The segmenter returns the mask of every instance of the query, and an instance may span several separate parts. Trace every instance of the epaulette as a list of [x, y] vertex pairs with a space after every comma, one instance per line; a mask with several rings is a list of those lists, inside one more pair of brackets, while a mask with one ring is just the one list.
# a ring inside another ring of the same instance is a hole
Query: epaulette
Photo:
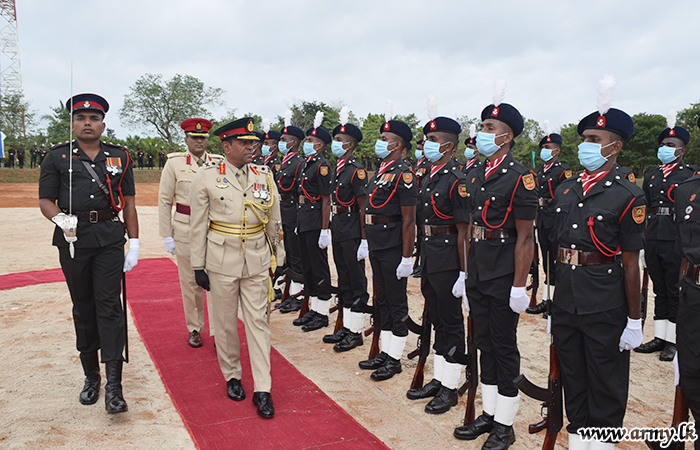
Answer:
[[222, 155], [214, 154], [208, 154], [208, 156], [212, 158], [214, 160], [219, 161], [223, 160], [224, 157]]
[[466, 176], [462, 170], [455, 164], [449, 172], [453, 175], [458, 179], [466, 181]]
[[579, 175], [575, 176], [573, 175], [570, 177], [562, 181], [559, 185], [560, 186], [562, 186], [568, 183], [570, 184], [572, 183], [576, 183], [579, 179]]
[[518, 161], [514, 159], [513, 159], [510, 164], [510, 169], [514, 170], [518, 173], [521, 174], [526, 174], [532, 172], [528, 168]]
[[67, 142], [61, 142], [54, 145], [49, 148], [48, 151], [52, 151], [60, 147], [69, 145], [69, 141], [65, 141]]
[[168, 158], [172, 158], [181, 157], [185, 156], [187, 152], [173, 152], [173, 153], [166, 154]]
[[214, 167], [218, 167], [218, 165], [219, 163], [215, 161], [207, 161], [206, 163], [205, 161], [201, 167], [205, 169], [213, 168]]
[[614, 178], [616, 182], [624, 187], [635, 197], [644, 196], [644, 191], [640, 187], [636, 185], [636, 183], [630, 181], [626, 178], [620, 174], [616, 174]]
[[105, 145], [127, 151], [125, 150], [127, 149], [123, 146], [119, 144], [114, 144], [116, 143], [102, 141], [102, 143]]
[[264, 165], [251, 164], [251, 166], [255, 167], [257, 170], [263, 173], [266, 173], [270, 171], [269, 167], [263, 164]]

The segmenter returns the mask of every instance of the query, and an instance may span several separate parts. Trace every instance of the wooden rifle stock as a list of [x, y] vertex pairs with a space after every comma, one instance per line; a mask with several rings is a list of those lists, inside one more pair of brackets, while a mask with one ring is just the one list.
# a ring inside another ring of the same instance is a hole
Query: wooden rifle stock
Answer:
[[642, 326], [644, 326], [647, 314], [648, 300], [648, 294], [649, 276], [648, 269], [644, 268], [643, 270], [641, 296], [641, 312]]
[[372, 321], [373, 335], [369, 353], [369, 359], [374, 358], [380, 352], [379, 345], [379, 341], [381, 329], [381, 323], [380, 310], [377, 299], [377, 291], [376, 282], [373, 277], [372, 283], [373, 287], [372, 301], [374, 310], [372, 316]]
[[425, 303], [422, 318], [422, 326], [417, 326], [407, 314], [402, 320], [409, 330], [419, 335], [417, 348], [407, 356], [411, 359], [417, 355], [419, 356], [410, 389], [419, 389], [423, 387], [424, 381], [424, 370], [426, 362], [430, 353], [430, 345], [432, 328], [427, 307]]
[[[684, 394], [681, 388], [676, 385], [674, 402], [673, 415], [671, 427], [678, 430], [681, 423], [688, 421], [689, 417], [688, 408]], [[662, 447], [660, 442], [656, 441], [645, 441], [647, 447], [653, 450], [683, 450], [685, 447], [685, 441], [672, 441], [666, 448]]]
[[539, 255], [537, 242], [535, 240], [533, 259], [531, 264], [530, 275], [532, 276], [531, 280], [531, 284], [527, 286], [526, 290], [531, 290], [531, 294], [529, 306], [531, 308], [535, 307], [538, 303], [537, 298], [537, 294], [539, 283]]

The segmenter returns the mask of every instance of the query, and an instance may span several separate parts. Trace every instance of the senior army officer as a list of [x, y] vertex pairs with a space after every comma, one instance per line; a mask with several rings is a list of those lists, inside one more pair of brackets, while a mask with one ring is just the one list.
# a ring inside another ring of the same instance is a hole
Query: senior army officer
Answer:
[[212, 292], [218, 361], [228, 387], [228, 397], [235, 401], [242, 401], [246, 396], [241, 381], [240, 345], [237, 330], [238, 309], [240, 304], [247, 338], [254, 384], [253, 403], [258, 406], [258, 414], [269, 419], [275, 415], [271, 396], [270, 355], [271, 344], [269, 323], [265, 320], [268, 295], [268, 280], [273, 254], [271, 249], [277, 248], [277, 238], [281, 226], [278, 193], [269, 168], [252, 164], [253, 145], [258, 139], [253, 133], [254, 123], [252, 118], [243, 118], [224, 125], [213, 133], [221, 138], [225, 159], [219, 163], [208, 163], [196, 175], [190, 194], [190, 234], [191, 262], [198, 285]]

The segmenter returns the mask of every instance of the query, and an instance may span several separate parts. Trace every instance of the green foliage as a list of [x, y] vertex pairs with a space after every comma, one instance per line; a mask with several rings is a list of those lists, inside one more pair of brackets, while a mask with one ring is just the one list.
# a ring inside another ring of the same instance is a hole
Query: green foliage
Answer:
[[658, 143], [657, 142], [658, 135], [666, 128], [666, 117], [656, 114], [638, 113], [632, 117], [635, 124], [635, 131], [629, 141], [624, 144], [621, 152], [618, 156], [617, 161], [621, 166], [626, 167], [633, 171], [637, 177], [642, 177], [648, 168], [659, 163], [657, 156]]
[[20, 91], [0, 94], [0, 129], [5, 135], [5, 144], [21, 143], [26, 145], [26, 130], [32, 128], [36, 125], [35, 120], [36, 114], [29, 109], [29, 103], [24, 98], [24, 94]]
[[689, 131], [691, 136], [690, 141], [686, 146], [686, 152], [684, 157], [684, 161], [689, 164], [700, 165], [700, 130], [698, 127], [698, 120], [700, 117], [700, 102], [697, 102], [690, 105], [689, 107], [678, 112], [677, 125], [683, 126], [685, 128]]
[[559, 133], [563, 139], [562, 149], [559, 156], [559, 160], [570, 167], [574, 173], [580, 172], [584, 169], [581, 165], [578, 158], [578, 146], [581, 141], [581, 139], [577, 132], [577, 124], [570, 124], [564, 125]]
[[42, 116], [42, 120], [48, 121], [48, 125], [46, 128], [46, 138], [48, 142], [46, 144], [50, 143], [53, 144], [60, 142], [67, 142], [70, 138], [70, 114], [60, 101], [57, 107], [51, 107], [52, 114]]

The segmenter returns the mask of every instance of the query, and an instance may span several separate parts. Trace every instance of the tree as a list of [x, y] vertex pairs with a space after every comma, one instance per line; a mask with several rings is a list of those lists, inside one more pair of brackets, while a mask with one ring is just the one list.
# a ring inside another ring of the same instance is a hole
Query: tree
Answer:
[[48, 121], [48, 125], [46, 128], [46, 135], [49, 143], [67, 142], [70, 138], [70, 115], [67, 109], [63, 105], [59, 100], [59, 105], [56, 107], [50, 107], [53, 113], [50, 115], [46, 115], [42, 116], [42, 120]]
[[184, 139], [179, 126], [182, 120], [192, 117], [206, 117], [211, 116], [205, 105], [217, 106], [222, 104], [221, 97], [224, 92], [222, 89], [207, 87], [200, 80], [193, 76], [177, 74], [170, 80], [164, 81], [161, 74], [144, 74], [131, 88], [130, 93], [125, 95], [123, 105], [119, 112], [120, 119], [125, 127], [132, 129], [154, 130], [161, 139], [167, 143], [169, 147], [174, 147]]
[[635, 129], [633, 134], [629, 140], [623, 145], [623, 148], [617, 159], [617, 163], [632, 170], [637, 177], [642, 177], [648, 167], [660, 164], [657, 155], [658, 144], [657, 141], [658, 136], [666, 127], [666, 117], [656, 114], [639, 113], [632, 116], [635, 124]]
[[5, 143], [24, 142], [26, 135], [26, 130], [35, 126], [35, 113], [29, 110], [29, 102], [25, 101], [23, 92], [11, 92], [0, 95], [0, 129], [6, 135]]
[[683, 160], [688, 164], [700, 164], [700, 130], [697, 125], [700, 117], [700, 102], [697, 102], [690, 105], [689, 107], [678, 112], [677, 125], [683, 126], [685, 128], [689, 131], [691, 136], [690, 141], [686, 146], [686, 152]]

